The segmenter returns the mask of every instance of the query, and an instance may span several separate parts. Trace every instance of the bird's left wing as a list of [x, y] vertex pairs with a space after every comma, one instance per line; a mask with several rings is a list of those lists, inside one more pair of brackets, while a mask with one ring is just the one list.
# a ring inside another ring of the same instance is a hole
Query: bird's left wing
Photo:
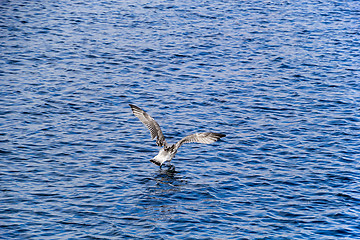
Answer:
[[151, 134], [151, 138], [154, 139], [156, 138], [156, 144], [161, 147], [166, 146], [167, 144], [164, 136], [158, 123], [148, 114], [144, 111], [138, 107], [132, 104], [129, 104], [135, 116], [138, 117], [141, 122], [149, 129]]

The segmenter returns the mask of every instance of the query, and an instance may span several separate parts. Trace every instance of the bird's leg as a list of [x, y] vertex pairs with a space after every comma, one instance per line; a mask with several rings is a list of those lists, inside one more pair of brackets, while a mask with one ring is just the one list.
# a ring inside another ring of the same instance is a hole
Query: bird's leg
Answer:
[[175, 170], [175, 166], [170, 164], [168, 170], [169, 171], [174, 171]]

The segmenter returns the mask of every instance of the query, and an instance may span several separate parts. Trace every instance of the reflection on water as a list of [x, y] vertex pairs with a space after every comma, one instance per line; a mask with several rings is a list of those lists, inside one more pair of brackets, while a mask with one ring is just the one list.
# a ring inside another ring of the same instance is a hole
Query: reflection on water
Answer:
[[156, 176], [154, 176], [154, 178], [158, 184], [162, 184], [160, 183], [166, 184], [170, 184], [170, 185], [174, 182], [181, 179], [179, 175], [177, 174], [181, 173], [175, 170], [176, 169], [171, 169], [171, 167], [167, 168], [169, 169], [161, 169], [157, 171]]
[[173, 217], [173, 213], [177, 210], [178, 203], [173, 197], [176, 193], [181, 192], [183, 188], [187, 183], [187, 181], [181, 173], [173, 170], [163, 169], [155, 171], [152, 177], [147, 183], [144, 189], [144, 194], [141, 195], [138, 205], [143, 207], [150, 214], [155, 217], [154, 219], [161, 220], [172, 219]]

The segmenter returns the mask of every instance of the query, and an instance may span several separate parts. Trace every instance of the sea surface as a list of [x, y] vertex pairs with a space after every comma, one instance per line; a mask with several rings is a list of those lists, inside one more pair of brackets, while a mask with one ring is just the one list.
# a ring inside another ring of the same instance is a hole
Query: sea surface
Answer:
[[[14, 1], [0, 0], [0, 239], [290, 239], [360, 239], [360, 0], [282, 0], [266, 1], [210, 0], [118, 1], [112, 0]], [[158, 167], [149, 161], [159, 150], [146, 128], [132, 113], [128, 104], [134, 104], [142, 108], [158, 121], [169, 143], [174, 143], [191, 133], [211, 131], [228, 135], [213, 144], [184, 144], [171, 163], [176, 167], [174, 171]]]

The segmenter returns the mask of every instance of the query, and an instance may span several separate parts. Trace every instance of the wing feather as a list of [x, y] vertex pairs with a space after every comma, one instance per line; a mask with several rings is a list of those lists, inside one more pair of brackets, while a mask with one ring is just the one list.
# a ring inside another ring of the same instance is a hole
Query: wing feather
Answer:
[[158, 123], [148, 114], [144, 111], [138, 107], [132, 104], [129, 104], [135, 116], [149, 129], [151, 136], [152, 140], [156, 138], [156, 144], [161, 147], [166, 146], [167, 144], [165, 140], [165, 138]]
[[187, 143], [194, 143], [192, 142], [208, 144], [215, 142], [221, 138], [227, 136], [224, 134], [208, 132], [204, 132], [202, 133], [197, 133], [190, 135], [187, 136], [183, 138], [175, 144], [176, 151], [182, 144]]

